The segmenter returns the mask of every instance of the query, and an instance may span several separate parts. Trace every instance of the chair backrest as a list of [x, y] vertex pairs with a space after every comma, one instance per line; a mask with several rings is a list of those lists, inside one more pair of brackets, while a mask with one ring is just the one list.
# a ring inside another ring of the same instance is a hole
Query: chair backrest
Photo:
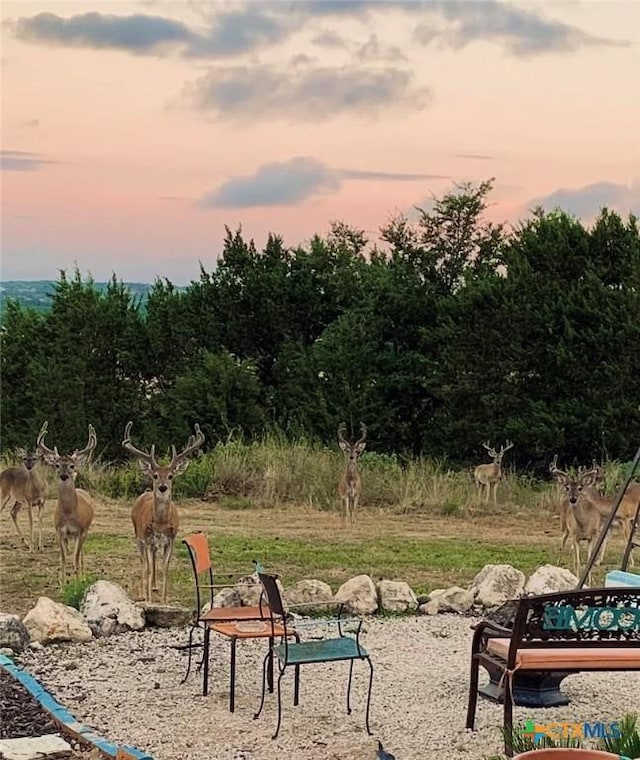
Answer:
[[[207, 600], [212, 608], [213, 605], [214, 592], [213, 585], [213, 570], [211, 562], [208, 540], [206, 534], [201, 531], [197, 531], [184, 537], [183, 542], [188, 551], [192, 565], [196, 595], [196, 616], [199, 616], [204, 603]], [[202, 599], [202, 591], [200, 581], [200, 576], [204, 573], [208, 573], [208, 582], [204, 584], [209, 591], [209, 598], [206, 600]]]
[[513, 626], [509, 658], [515, 662], [516, 652], [518, 648], [558, 648], [572, 643], [589, 648], [611, 648], [637, 646], [640, 642], [640, 591], [636, 589], [619, 587], [615, 588], [583, 589], [520, 598]]
[[286, 613], [280, 592], [277, 583], [277, 576], [258, 571], [258, 576], [262, 584], [267, 601], [272, 617], [275, 616], [285, 619]]

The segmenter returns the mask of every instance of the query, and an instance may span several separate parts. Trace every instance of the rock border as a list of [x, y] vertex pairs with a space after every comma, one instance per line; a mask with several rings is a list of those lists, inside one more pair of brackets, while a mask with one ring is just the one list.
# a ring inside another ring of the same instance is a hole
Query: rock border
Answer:
[[72, 714], [57, 701], [42, 685], [39, 681], [15, 664], [13, 660], [5, 655], [0, 655], [0, 667], [4, 668], [14, 678], [21, 683], [40, 704], [65, 731], [77, 740], [88, 743], [99, 750], [105, 756], [116, 758], [119, 751], [123, 751], [127, 756], [136, 760], [155, 760], [152, 756], [138, 749], [125, 745], [116, 745], [99, 736], [89, 727], [77, 721]]

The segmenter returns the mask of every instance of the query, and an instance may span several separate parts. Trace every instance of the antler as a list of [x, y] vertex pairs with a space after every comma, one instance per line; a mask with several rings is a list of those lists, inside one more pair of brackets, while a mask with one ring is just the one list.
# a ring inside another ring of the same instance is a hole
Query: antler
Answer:
[[172, 445], [172, 459], [169, 467], [174, 468], [190, 454], [199, 448], [204, 443], [205, 437], [200, 428], [198, 423], [195, 423], [194, 427], [195, 431], [195, 435], [190, 436], [186, 446], [180, 454], [177, 454], [175, 445]]
[[348, 443], [344, 437], [344, 433], [346, 429], [346, 422], [345, 424], [344, 422], [339, 424], [338, 431], [338, 437], [341, 442], [343, 442]]
[[146, 452], [133, 446], [131, 442], [130, 434], [133, 422], [129, 421], [126, 425], [125, 429], [124, 438], [122, 445], [125, 449], [140, 459], [148, 463], [152, 468], [157, 468], [158, 464], [155, 458], [155, 445], [152, 445], [150, 452]]
[[71, 456], [75, 459], [84, 458], [88, 458], [92, 452], [95, 448], [97, 441], [96, 432], [93, 426], [89, 423], [89, 435], [88, 442], [84, 449], [78, 451], [77, 448]]
[[356, 441], [355, 445], [362, 443], [366, 440], [367, 434], [367, 429], [364, 423], [362, 421], [360, 424], [361, 433], [361, 437]]
[[45, 420], [42, 426], [38, 436], [36, 445], [36, 449], [44, 455], [48, 455], [57, 458], [60, 456], [56, 446], [53, 450], [47, 447], [44, 443], [44, 439], [46, 435], [48, 427], [48, 421]]
[[505, 448], [501, 446], [501, 454], [503, 454], [510, 449], [513, 448], [514, 444], [507, 439]]
[[549, 466], [549, 470], [552, 475], [556, 477], [563, 477], [568, 478], [568, 473], [564, 471], [558, 469], [557, 466], [558, 455], [556, 454], [553, 459]]

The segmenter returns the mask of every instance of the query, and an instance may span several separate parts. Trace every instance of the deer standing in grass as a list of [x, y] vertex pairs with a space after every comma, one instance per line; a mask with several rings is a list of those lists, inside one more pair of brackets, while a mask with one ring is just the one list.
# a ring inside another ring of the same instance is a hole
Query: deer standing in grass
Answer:
[[[549, 467], [550, 472], [565, 490], [565, 497], [561, 506], [561, 524], [563, 532], [563, 548], [567, 539], [570, 539], [574, 550], [575, 566], [575, 575], [580, 576], [581, 561], [580, 556], [580, 541], [586, 541], [588, 548], [588, 557], [590, 557], [600, 534], [604, 523], [604, 518], [585, 496], [585, 490], [593, 486], [597, 477], [597, 470], [580, 470], [574, 478], [568, 472], [557, 469], [557, 455]], [[606, 537], [601, 549], [603, 555], [606, 547]]]
[[[633, 530], [635, 517], [640, 503], [640, 483], [631, 482], [625, 492], [616, 511], [616, 515], [612, 524], [620, 527], [626, 545]], [[609, 516], [618, 498], [618, 494], [611, 496], [605, 496], [595, 487], [596, 483], [604, 480], [603, 471], [594, 460], [592, 466], [595, 476], [592, 483], [584, 488], [582, 498], [586, 499], [601, 516], [604, 522]], [[630, 565], [634, 565], [633, 552], [630, 558]]]
[[60, 569], [61, 585], [66, 581], [66, 567], [69, 554], [69, 542], [73, 539], [75, 543], [73, 555], [75, 577], [79, 578], [80, 573], [84, 571], [83, 545], [94, 517], [94, 506], [89, 492], [75, 487], [75, 482], [79, 469], [88, 462], [97, 442], [95, 429], [89, 424], [89, 435], [87, 444], [83, 450], [76, 449], [71, 455], [59, 455], [57, 447], [49, 449], [44, 442], [49, 422], [44, 421], [37, 440], [37, 449], [45, 463], [56, 468], [58, 479], [58, 499], [54, 515], [54, 526], [59, 542], [61, 562]]
[[493, 497], [494, 507], [497, 503], [497, 490], [498, 484], [502, 476], [502, 460], [505, 453], [512, 448], [514, 444], [507, 440], [505, 448], [501, 446], [500, 452], [496, 452], [490, 445], [488, 441], [482, 445], [487, 450], [493, 461], [491, 464], [482, 464], [477, 466], [474, 471], [474, 478], [480, 498], [484, 489], [485, 496], [484, 501], [488, 503], [493, 486]]
[[[31, 552], [35, 547], [35, 537], [33, 517], [33, 508], [37, 507], [38, 527], [38, 550], [42, 550], [42, 520], [47, 488], [45, 481], [38, 470], [37, 466], [42, 457], [38, 451], [33, 452], [18, 448], [17, 453], [22, 463], [22, 467], [11, 467], [0, 473], [0, 491], [2, 502], [0, 506], [0, 514], [12, 498], [14, 503], [9, 512], [20, 539]], [[29, 529], [30, 541], [26, 540], [18, 524], [17, 517], [24, 504], [26, 508], [29, 522]]]
[[166, 602], [168, 568], [176, 535], [179, 527], [179, 517], [177, 508], [172, 499], [172, 485], [174, 477], [184, 472], [190, 463], [187, 457], [201, 447], [205, 439], [198, 424], [195, 425], [195, 436], [190, 437], [185, 448], [178, 454], [175, 446], [172, 445], [172, 459], [168, 465], [160, 466], [155, 457], [155, 445], [152, 446], [149, 453], [132, 446], [130, 434], [133, 422], [129, 421], [126, 426], [122, 446], [137, 458], [142, 471], [152, 479], [153, 490], [144, 492], [135, 501], [131, 515], [141, 562], [141, 597], [146, 601], [152, 601], [152, 592], [158, 592], [156, 578], [156, 555], [160, 554], [162, 570], [162, 601]]
[[343, 423], [338, 428], [338, 435], [339, 445], [346, 457], [346, 467], [338, 488], [339, 494], [343, 504], [344, 518], [345, 527], [355, 527], [355, 515], [361, 492], [362, 484], [357, 462], [359, 456], [364, 450], [366, 446], [367, 427], [361, 422], [361, 437], [352, 443], [343, 436], [347, 425]]

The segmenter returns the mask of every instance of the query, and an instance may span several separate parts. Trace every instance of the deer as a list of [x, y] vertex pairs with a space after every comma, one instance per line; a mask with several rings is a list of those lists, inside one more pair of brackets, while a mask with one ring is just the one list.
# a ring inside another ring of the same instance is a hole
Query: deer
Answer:
[[184, 449], [178, 455], [175, 445], [171, 446], [172, 456], [169, 465], [161, 466], [155, 458], [155, 445], [147, 452], [137, 448], [131, 444], [131, 429], [133, 424], [130, 420], [126, 425], [122, 444], [124, 449], [136, 457], [143, 473], [151, 478], [153, 487], [151, 491], [146, 491], [137, 498], [133, 506], [131, 515], [141, 566], [141, 598], [147, 602], [152, 602], [154, 592], [158, 592], [156, 577], [156, 556], [160, 554], [162, 573], [162, 587], [161, 596], [162, 602], [166, 602], [168, 569], [179, 524], [178, 508], [172, 499], [172, 486], [174, 478], [184, 472], [189, 464], [188, 456], [200, 448], [204, 442], [205, 438], [196, 422], [195, 427], [195, 435], [190, 437]]
[[37, 450], [41, 455], [45, 463], [56, 468], [58, 479], [58, 498], [54, 515], [54, 523], [60, 550], [60, 581], [62, 586], [68, 577], [66, 571], [70, 540], [74, 539], [73, 563], [76, 580], [84, 570], [83, 547], [95, 513], [94, 503], [89, 493], [75, 485], [78, 472], [89, 460], [97, 444], [96, 432], [92, 425], [88, 426], [89, 433], [87, 445], [81, 450], [75, 449], [70, 455], [60, 455], [56, 446], [52, 450], [43, 443], [49, 426], [46, 420], [42, 426], [37, 441]]
[[[620, 527], [625, 543], [627, 543], [633, 531], [635, 518], [640, 502], [640, 483], [631, 482], [625, 492], [617, 509], [613, 524]], [[605, 521], [609, 516], [618, 498], [617, 494], [609, 497], [602, 494], [595, 487], [595, 478], [593, 483], [585, 487], [583, 491], [583, 496], [601, 516]], [[600, 480], [603, 480], [601, 467], [595, 465], [594, 469], [600, 476]], [[630, 565], [634, 565], [633, 553], [630, 559]]]
[[[581, 561], [580, 556], [580, 541], [586, 541], [588, 545], [588, 556], [590, 557], [601, 532], [604, 522], [604, 518], [584, 496], [585, 489], [593, 486], [598, 473], [595, 469], [587, 470], [581, 469], [575, 477], [557, 468], [557, 455], [549, 466], [550, 473], [565, 490], [565, 496], [561, 506], [561, 525], [563, 532], [562, 547], [570, 537], [573, 547], [575, 560], [574, 564], [576, 576], [580, 576]], [[606, 537], [601, 548], [603, 555], [606, 547]]]
[[[12, 498], [15, 502], [9, 512], [18, 535], [30, 552], [35, 548], [35, 540], [33, 516], [33, 508], [37, 507], [38, 527], [38, 541], [37, 550], [42, 551], [42, 520], [47, 488], [46, 482], [40, 473], [37, 466], [42, 458], [40, 452], [18, 448], [16, 452], [22, 463], [22, 467], [11, 467], [0, 473], [0, 514]], [[30, 541], [26, 540], [17, 521], [17, 517], [24, 504], [26, 506], [29, 523], [29, 529]]]
[[360, 427], [361, 433], [360, 438], [353, 442], [346, 439], [344, 435], [346, 424], [342, 422], [338, 428], [338, 437], [339, 445], [346, 458], [346, 468], [337, 488], [343, 505], [344, 521], [344, 527], [355, 527], [355, 515], [361, 492], [361, 478], [357, 461], [366, 446], [367, 427], [361, 422]]
[[485, 502], [488, 503], [493, 485], [493, 497], [494, 507], [497, 503], [497, 490], [498, 484], [502, 476], [502, 460], [505, 453], [512, 448], [514, 444], [507, 440], [506, 446], [502, 447], [499, 452], [492, 448], [489, 441], [482, 444], [494, 461], [490, 464], [482, 464], [477, 466], [474, 471], [474, 478], [479, 496], [481, 497], [483, 489], [485, 493]]

